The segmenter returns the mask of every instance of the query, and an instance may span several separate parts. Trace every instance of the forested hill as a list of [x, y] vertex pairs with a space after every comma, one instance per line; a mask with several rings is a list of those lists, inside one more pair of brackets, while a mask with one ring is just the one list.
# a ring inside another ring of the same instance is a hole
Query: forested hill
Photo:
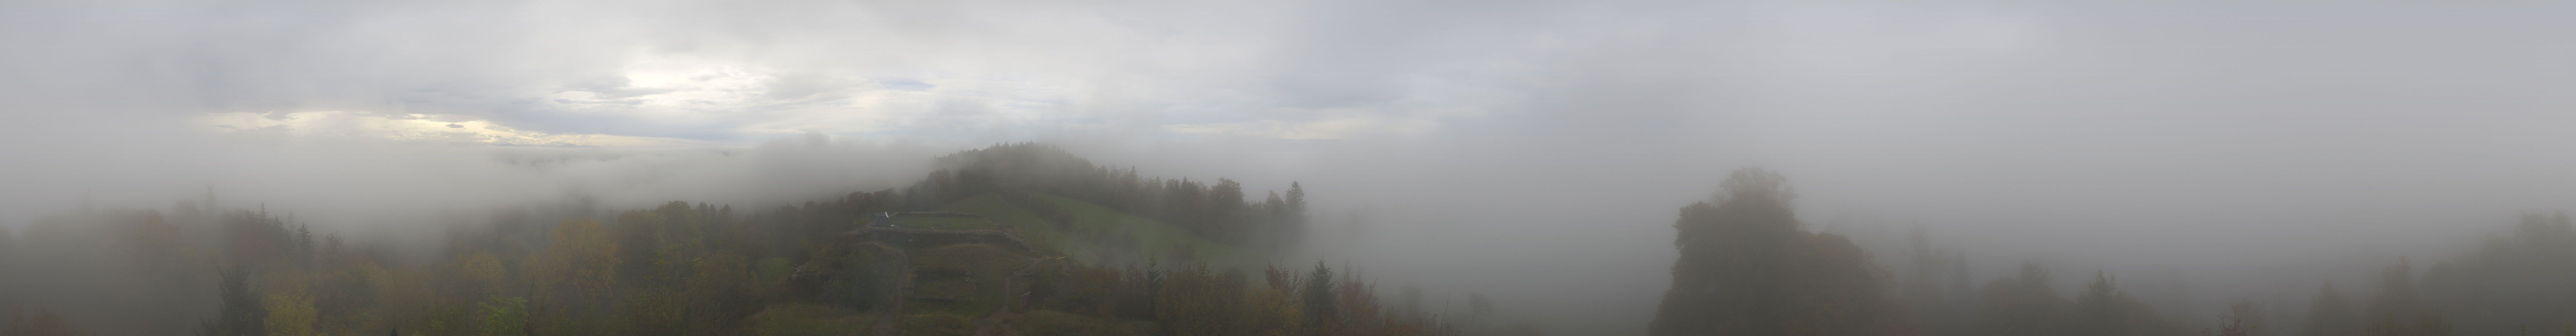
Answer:
[[1035, 192], [1071, 198], [1180, 226], [1206, 239], [1234, 245], [1269, 250], [1292, 245], [1303, 233], [1306, 203], [1302, 186], [1294, 182], [1279, 191], [1267, 192], [1266, 199], [1257, 201], [1247, 198], [1244, 186], [1231, 179], [1217, 178], [1213, 182], [1183, 178], [1140, 178], [1135, 169], [1098, 166], [1051, 145], [1032, 143], [1016, 143], [960, 152], [936, 159], [939, 170], [932, 172], [928, 178], [905, 190], [920, 210], [975, 196], [1001, 191]]
[[[1101, 167], [1052, 146], [1022, 143], [961, 152], [938, 159], [939, 169], [912, 185], [760, 210], [674, 201], [651, 209], [608, 211], [543, 207], [496, 211], [487, 220], [455, 223], [436, 251], [400, 252], [379, 242], [353, 241], [330, 229], [347, 223], [305, 223], [261, 209], [220, 209], [210, 199], [185, 201], [166, 209], [122, 208], [84, 209], [48, 216], [0, 243], [0, 312], [10, 316], [0, 335], [721, 335], [1300, 335], [1455, 335], [1447, 320], [1424, 312], [1380, 307], [1370, 284], [1316, 262], [1280, 260], [1273, 251], [1293, 243], [1305, 216], [1302, 189], [1293, 184], [1254, 203], [1232, 180], [1141, 178], [1133, 170]], [[890, 212], [935, 211], [975, 213], [932, 225], [998, 229], [1028, 239], [1027, 246], [996, 246], [994, 241], [872, 234], [861, 226], [884, 222]]]

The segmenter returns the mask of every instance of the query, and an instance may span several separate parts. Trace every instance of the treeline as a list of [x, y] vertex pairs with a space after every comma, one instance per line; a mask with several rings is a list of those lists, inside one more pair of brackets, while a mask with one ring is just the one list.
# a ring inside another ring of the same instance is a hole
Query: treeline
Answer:
[[[97, 222], [122, 237], [169, 244], [114, 244], [129, 251], [83, 251], [141, 257], [158, 250], [168, 265], [130, 265], [134, 260], [103, 260], [65, 267], [11, 268], [9, 274], [103, 266], [132, 266], [205, 276], [181, 276], [162, 287], [115, 283], [79, 293], [37, 298], [48, 303], [103, 307], [77, 311], [108, 322], [89, 326], [172, 320], [199, 324], [187, 328], [108, 328], [110, 334], [286, 335], [397, 334], [440, 335], [755, 335], [868, 334], [893, 290], [881, 265], [838, 255], [851, 252], [818, 238], [811, 251], [765, 252], [761, 228], [834, 206], [788, 207], [764, 216], [737, 216], [725, 208], [674, 202], [657, 208], [618, 212], [607, 221], [579, 217], [544, 226], [496, 227], [455, 233], [449, 251], [425, 263], [408, 263], [380, 249], [351, 245], [331, 233], [316, 237], [272, 214], [254, 211], [226, 211], [211, 229], [170, 225], [150, 210], [104, 210], [99, 216], [133, 222]], [[1157, 335], [1454, 335], [1455, 327], [1428, 313], [1380, 307], [1373, 285], [1322, 266], [1301, 273], [1275, 267], [1256, 279], [1199, 265], [1164, 267], [1150, 265], [1119, 267], [1075, 266], [1039, 274], [1027, 301], [1000, 321], [1029, 334]], [[10, 320], [8, 335], [78, 335], [78, 326], [47, 308]], [[909, 316], [891, 329], [914, 335], [961, 334], [976, 327], [968, 316]], [[216, 234], [207, 244], [149, 240], [181, 237], [199, 228]], [[60, 226], [45, 224], [22, 238], [59, 239]], [[88, 278], [74, 275], [29, 284], [63, 284]], [[193, 250], [218, 252], [198, 259], [183, 255]], [[116, 291], [143, 293], [150, 297], [120, 297]], [[84, 287], [19, 287], [46, 291]], [[186, 321], [179, 316], [208, 316], [203, 321]], [[545, 237], [534, 241], [516, 239], [527, 234]]]
[[1869, 261], [1867, 253], [1841, 235], [1806, 232], [1795, 217], [1791, 202], [1794, 198], [1783, 177], [1762, 169], [1736, 171], [1724, 183], [1716, 200], [1691, 204], [1681, 209], [1675, 245], [1681, 252], [1672, 270], [1673, 282], [1648, 329], [1654, 335], [1890, 335], [1908, 332], [1907, 317], [1898, 302], [1884, 292], [1883, 271]]
[[2576, 224], [2564, 214], [2525, 214], [2510, 234], [2490, 237], [2476, 250], [2455, 259], [2435, 263], [2419, 273], [2403, 259], [2383, 271], [2375, 289], [2358, 310], [2347, 308], [2351, 299], [2341, 297], [2329, 284], [2320, 285], [2319, 293], [2312, 299], [2308, 324], [2335, 331], [2358, 329], [2370, 335], [2447, 335], [2576, 334]]
[[1307, 204], [1301, 184], [1293, 183], [1284, 191], [1269, 191], [1264, 199], [1249, 199], [1241, 183], [1220, 177], [1213, 182], [1187, 179], [1140, 178], [1135, 169], [1098, 166], [1049, 144], [1014, 143], [955, 153], [936, 159], [939, 168], [926, 179], [905, 191], [917, 205], [930, 206], [1002, 190], [1031, 191], [1073, 198], [1183, 227], [1203, 238], [1232, 245], [1274, 250], [1295, 244], [1304, 234]]
[[907, 311], [891, 319], [887, 313], [903, 298], [897, 285], [905, 270], [849, 245], [844, 236], [878, 212], [930, 209], [959, 198], [997, 190], [1037, 191], [1082, 198], [1188, 225], [1209, 237], [1283, 244], [1303, 211], [1301, 187], [1261, 203], [1241, 202], [1239, 186], [1226, 179], [1211, 187], [1184, 180], [1134, 180], [1132, 168], [1115, 179], [1052, 181], [1060, 170], [1030, 168], [1089, 164], [1051, 147], [1019, 143], [943, 158], [945, 169], [908, 188], [846, 194], [835, 199], [747, 212], [727, 206], [673, 202], [649, 209], [604, 211], [580, 205], [538, 206], [494, 212], [487, 221], [453, 228], [430, 255], [401, 255], [385, 245], [356, 242], [262, 209], [213, 210], [214, 197], [182, 202], [168, 209], [85, 209], [42, 219], [13, 238], [0, 229], [0, 311], [11, 315], [0, 336], [190, 334], [224, 336], [379, 335], [748, 335], [969, 334], [980, 328], [1007, 327], [1030, 335], [1455, 335], [1458, 328], [1429, 312], [1380, 306], [1373, 285], [1318, 265], [1310, 271], [1272, 270], [1256, 277], [1200, 265], [1067, 265], [1033, 273], [1034, 285], [1001, 314], [965, 316]]
[[2422, 269], [2398, 259], [2359, 295], [2349, 295], [2327, 282], [2303, 305], [2284, 307], [2244, 300], [2227, 306], [2214, 318], [2164, 316], [2122, 290], [2115, 274], [2096, 272], [2075, 292], [2062, 294], [2055, 289], [2059, 277], [2042, 265], [2024, 262], [2016, 273], [1975, 284], [1960, 251], [1933, 247], [1919, 228], [1911, 238], [1911, 267], [1901, 276], [1886, 271], [1839, 234], [1806, 232], [1791, 205], [1795, 197], [1783, 176], [1759, 168], [1733, 172], [1712, 199], [1683, 207], [1675, 224], [1680, 255], [1672, 271], [1674, 280], [1648, 330], [1657, 335], [2255, 335], [2346, 336], [2576, 335], [2576, 226], [2566, 215], [2526, 215], [2510, 234], [2492, 237], [2472, 253]]

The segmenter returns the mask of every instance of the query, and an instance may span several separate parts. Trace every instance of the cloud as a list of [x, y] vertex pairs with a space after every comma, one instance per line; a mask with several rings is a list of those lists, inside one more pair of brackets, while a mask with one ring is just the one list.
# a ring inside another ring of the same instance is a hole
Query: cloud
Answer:
[[1423, 120], [1364, 118], [1355, 117], [1303, 122], [1289, 122], [1273, 120], [1209, 124], [1193, 124], [1167, 125], [1165, 129], [1182, 134], [1236, 136], [1304, 140], [1349, 139], [1388, 135], [1420, 134], [1436, 126], [1435, 122]]
[[[1299, 111], [1351, 111], [1402, 125], [1437, 124], [1458, 116], [1420, 112], [1421, 106], [1486, 106], [1490, 97], [1511, 96], [1476, 84], [1493, 78], [1477, 69], [1517, 61], [1517, 46], [1538, 28], [1447, 14], [1432, 6], [1385, 7], [1360, 3], [1296, 4], [1101, 3], [1028, 4], [787, 1], [725, 6], [677, 1], [616, 2], [554, 1], [515, 6], [370, 3], [318, 8], [251, 6], [216, 12], [187, 2], [145, 2], [129, 6], [94, 6], [68, 2], [31, 2], [12, 12], [64, 14], [10, 23], [18, 31], [49, 31], [63, 34], [10, 36], [7, 41], [31, 51], [11, 56], [14, 72], [83, 79], [43, 84], [53, 88], [127, 97], [132, 110], [184, 116], [352, 111], [449, 116], [504, 124], [524, 132], [650, 137], [747, 144], [774, 134], [811, 132], [890, 137], [963, 131], [1029, 134], [1067, 124], [1157, 133], [1217, 124], [1338, 124], [1354, 118]], [[1356, 12], [1406, 13], [1436, 22], [1408, 22], [1399, 17], [1375, 17], [1352, 29], [1315, 29]], [[1492, 32], [1441, 28], [1450, 23], [1510, 29]], [[1547, 12], [1499, 12], [1511, 17], [1540, 20]], [[1295, 136], [1312, 132], [1248, 132], [1239, 136]], [[69, 103], [81, 98], [44, 97]]]

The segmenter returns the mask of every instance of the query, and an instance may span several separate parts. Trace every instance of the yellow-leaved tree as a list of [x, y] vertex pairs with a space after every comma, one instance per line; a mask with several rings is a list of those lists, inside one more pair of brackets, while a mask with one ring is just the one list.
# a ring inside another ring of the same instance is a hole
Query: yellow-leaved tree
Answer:
[[317, 311], [314, 307], [311, 295], [300, 291], [270, 295], [263, 300], [263, 306], [267, 312], [263, 324], [269, 336], [303, 336], [314, 335], [313, 327], [317, 321]]
[[619, 247], [600, 223], [591, 218], [564, 220], [552, 230], [548, 244], [534, 259], [532, 270], [535, 297], [529, 305], [546, 317], [534, 322], [548, 324], [539, 329], [555, 333], [586, 333], [590, 331], [583, 321], [595, 321], [606, 314], [616, 278], [615, 266], [619, 264]]

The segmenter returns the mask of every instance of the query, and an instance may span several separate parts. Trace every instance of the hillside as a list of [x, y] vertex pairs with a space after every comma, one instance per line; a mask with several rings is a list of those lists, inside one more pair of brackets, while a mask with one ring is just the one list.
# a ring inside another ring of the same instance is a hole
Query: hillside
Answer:
[[[992, 205], [974, 205], [969, 199], [994, 194], [1006, 205], [1046, 222], [1058, 222], [1066, 230], [1092, 223], [1134, 231], [1140, 244], [1161, 248], [1201, 248], [1200, 244], [1174, 244], [1159, 237], [1174, 231], [1208, 242], [1260, 250], [1273, 250], [1294, 245], [1303, 235], [1306, 218], [1306, 202], [1302, 186], [1292, 181], [1282, 189], [1261, 190], [1230, 179], [1201, 180], [1139, 176], [1133, 168], [1102, 167], [1050, 145], [1022, 143], [965, 151], [938, 158], [940, 168], [903, 191], [906, 210], [934, 210], [957, 204], [999, 210]], [[1115, 243], [1119, 232], [1101, 231], [1112, 235], [1096, 242]], [[1169, 225], [1129, 225], [1146, 221]], [[1123, 262], [1112, 255], [1107, 261]]]
[[1195, 237], [1182, 228], [1074, 199], [1031, 192], [997, 192], [965, 198], [940, 207], [938, 212], [882, 212], [872, 224], [851, 232], [849, 252], [859, 253], [843, 259], [890, 271], [849, 272], [853, 283], [890, 284], [894, 300], [882, 301], [868, 325], [878, 333], [927, 334], [983, 334], [1014, 328], [1003, 324], [1029, 303], [1025, 299], [1046, 299], [1053, 290], [1043, 283], [1066, 278], [1070, 260], [1082, 265], [1117, 268], [1158, 261], [1173, 267], [1203, 263], [1212, 269], [1229, 269], [1247, 272], [1265, 271], [1269, 265], [1260, 253]]
[[1217, 268], [1257, 271], [1269, 266], [1271, 257], [1257, 251], [1211, 241], [1190, 234], [1182, 227], [1122, 212], [1081, 200], [1034, 192], [1003, 191], [971, 197], [940, 207], [939, 211], [981, 214], [993, 222], [1010, 226], [1018, 233], [1032, 240], [1033, 247], [1061, 254], [1081, 263], [1106, 267], [1153, 262], [1176, 264], [1203, 262]]
[[866, 267], [866, 271], [845, 272], [841, 286], [873, 287], [895, 296], [886, 297], [869, 294], [852, 295], [876, 310], [870, 325], [877, 333], [928, 334], [960, 334], [971, 328], [975, 334], [990, 334], [1014, 307], [1025, 307], [1024, 294], [1043, 289], [1032, 287], [1044, 279], [1061, 277], [1066, 266], [1061, 257], [1036, 246], [1027, 246], [1011, 232], [996, 231], [997, 225], [976, 214], [928, 212], [883, 212], [876, 222], [848, 233], [848, 244], [839, 246], [850, 255], [839, 260], [844, 267]]

